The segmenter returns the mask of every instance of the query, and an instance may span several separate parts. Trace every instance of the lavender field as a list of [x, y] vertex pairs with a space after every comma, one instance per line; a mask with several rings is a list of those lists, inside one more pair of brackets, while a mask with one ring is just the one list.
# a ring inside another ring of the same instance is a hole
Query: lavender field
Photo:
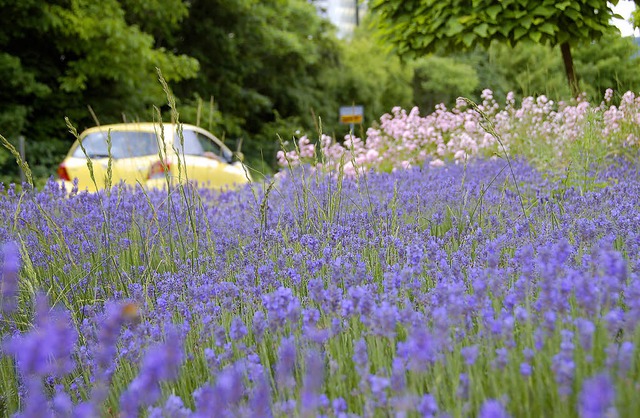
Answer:
[[[317, 158], [311, 143], [279, 157], [286, 168], [276, 179], [223, 193], [182, 187], [169, 191], [145, 191], [122, 187], [95, 194], [61, 190], [53, 181], [41, 190], [3, 188], [0, 194], [0, 241], [3, 259], [0, 308], [0, 415], [31, 417], [139, 416], [160, 417], [543, 417], [640, 417], [638, 345], [640, 341], [640, 218], [639, 214], [640, 174], [634, 147], [636, 123], [627, 118], [640, 103], [633, 97], [626, 108], [582, 105], [582, 117], [570, 118], [563, 110], [539, 101], [503, 114], [490, 104], [480, 109], [487, 113], [504, 147], [485, 135], [482, 119], [446, 109], [423, 120], [400, 111], [384, 119], [376, 140], [353, 140], [349, 146], [322, 141], [324, 161], [308, 166], [304, 158]], [[554, 147], [544, 160], [534, 160], [530, 146], [543, 136]], [[404, 118], [405, 129], [393, 135], [383, 125]], [[467, 131], [465, 155], [459, 154], [461, 142], [447, 145]], [[439, 148], [438, 137], [446, 147], [434, 165]], [[446, 118], [449, 131], [437, 124]]]

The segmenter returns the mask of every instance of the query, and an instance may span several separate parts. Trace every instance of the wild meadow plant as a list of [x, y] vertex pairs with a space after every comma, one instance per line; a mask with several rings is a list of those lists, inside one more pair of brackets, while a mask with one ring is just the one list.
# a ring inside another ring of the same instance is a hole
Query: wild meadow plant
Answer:
[[[416, 166], [440, 166], [450, 162], [461, 164], [473, 158], [493, 158], [507, 152], [526, 159], [535, 166], [544, 170], [565, 168], [579, 160], [584, 161], [579, 155], [591, 150], [590, 158], [601, 158], [610, 154], [626, 154], [634, 156], [640, 140], [640, 97], [630, 91], [623, 94], [617, 106], [613, 104], [614, 90], [608, 89], [601, 104], [590, 104], [583, 95], [570, 102], [555, 102], [545, 96], [523, 98], [518, 105], [513, 93], [508, 93], [502, 109], [489, 89], [482, 92], [482, 102], [475, 108], [467, 101], [459, 100], [454, 108], [449, 110], [441, 104], [430, 114], [421, 117], [417, 107], [407, 111], [398, 107], [381, 117], [377, 127], [368, 128], [365, 140], [349, 133], [341, 143], [326, 135], [321, 135], [317, 144], [305, 135], [296, 141], [295, 148], [278, 152], [278, 163], [283, 166], [314, 163], [317, 158], [328, 171], [334, 171], [343, 163], [346, 175], [354, 175], [354, 166], [362, 170], [388, 171]], [[489, 132], [484, 126], [487, 119], [495, 126], [495, 132]], [[502, 146], [496, 139], [496, 134], [502, 138]]]
[[[519, 198], [504, 160], [478, 161], [468, 164], [416, 167], [387, 173], [367, 172], [364, 176], [290, 175], [271, 185], [218, 193], [203, 190], [145, 191], [118, 185], [113, 190], [91, 194], [65, 191], [52, 181], [42, 190], [17, 193], [12, 185], [0, 194], [0, 240], [2, 247], [0, 410], [4, 416], [148, 416], [152, 417], [257, 416], [488, 416], [635, 416], [640, 415], [638, 354], [640, 310], [638, 196], [640, 176], [635, 165], [619, 164], [602, 171], [609, 186], [583, 192], [548, 179], [524, 161], [514, 161], [512, 169], [521, 186]], [[194, 228], [183, 226], [190, 215]]]
[[[52, 180], [42, 190], [0, 186], [0, 415], [30, 417], [139, 416], [160, 417], [411, 416], [434, 417], [565, 417], [640, 416], [638, 345], [640, 341], [640, 233], [637, 196], [640, 191], [639, 167], [628, 159], [602, 166], [599, 123], [608, 125], [607, 139], [616, 147], [631, 145], [635, 127], [629, 116], [636, 99], [588, 113], [581, 101], [560, 117], [547, 100], [523, 101], [522, 107], [501, 111], [485, 91], [485, 102], [474, 111], [438, 109], [427, 124], [414, 113], [383, 117], [381, 127], [365, 143], [354, 137], [345, 146], [323, 136], [321, 162], [330, 172], [299, 164], [317, 157], [311, 143], [301, 138], [296, 153], [282, 153], [289, 175], [232, 191], [199, 190], [186, 185], [167, 184], [166, 190], [146, 190], [121, 184], [95, 194], [63, 189]], [[521, 117], [521, 131], [562, 138], [549, 144], [574, 141], [593, 145], [582, 159], [586, 182], [573, 184], [522, 158], [507, 159], [475, 158], [502, 141], [506, 155], [526, 143], [509, 136], [510, 112]], [[403, 149], [392, 149], [396, 133], [406, 142]], [[435, 137], [418, 137], [432, 126]], [[493, 135], [480, 134], [481, 122]], [[390, 158], [387, 169], [378, 158]]]

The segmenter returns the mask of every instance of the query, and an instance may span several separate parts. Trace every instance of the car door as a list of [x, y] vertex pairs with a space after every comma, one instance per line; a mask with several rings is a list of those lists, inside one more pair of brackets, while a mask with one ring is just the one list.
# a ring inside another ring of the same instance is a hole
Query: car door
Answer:
[[235, 183], [241, 183], [245, 182], [238, 171], [238, 167], [231, 165], [231, 153], [217, 138], [203, 130], [196, 129], [195, 127], [183, 127], [183, 144], [180, 143], [181, 139], [177, 136], [175, 145], [181, 157], [184, 155], [184, 160], [189, 180], [195, 181], [202, 186], [216, 188], [222, 188], [226, 186], [231, 186]]

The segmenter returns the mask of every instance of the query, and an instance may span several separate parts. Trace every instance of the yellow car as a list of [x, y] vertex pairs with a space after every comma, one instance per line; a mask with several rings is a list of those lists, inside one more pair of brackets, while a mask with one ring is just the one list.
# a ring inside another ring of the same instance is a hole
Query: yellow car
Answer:
[[79, 190], [96, 191], [96, 186], [91, 179], [87, 158], [91, 158], [97, 189], [105, 189], [109, 161], [111, 157], [112, 185], [116, 185], [121, 181], [131, 185], [140, 184], [148, 188], [159, 188], [166, 187], [166, 175], [170, 176], [170, 181], [174, 184], [177, 180], [193, 182], [202, 187], [215, 188], [233, 187], [250, 181], [248, 170], [220, 140], [204, 129], [186, 124], [165, 124], [161, 127], [159, 123], [128, 123], [94, 127], [86, 130], [79, 135], [85, 152], [76, 140], [66, 157], [58, 168], [58, 176], [69, 191], [72, 187], [72, 180], [77, 177]]

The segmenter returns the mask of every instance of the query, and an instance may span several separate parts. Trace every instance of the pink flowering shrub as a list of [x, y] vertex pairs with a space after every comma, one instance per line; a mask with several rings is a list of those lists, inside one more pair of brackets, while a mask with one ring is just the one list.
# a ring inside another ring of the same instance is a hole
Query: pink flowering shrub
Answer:
[[[622, 96], [620, 104], [618, 107], [610, 104], [612, 92], [605, 97], [605, 101], [601, 106], [603, 113], [603, 120], [604, 128], [602, 132], [612, 146], [618, 145], [629, 146], [637, 146], [640, 141], [640, 96], [636, 96], [634, 92], [628, 91]], [[604, 109], [606, 105], [608, 108]]]
[[294, 166], [304, 163], [331, 171], [342, 168], [347, 175], [353, 175], [358, 170], [392, 171], [413, 166], [441, 166], [447, 163], [462, 163], [474, 158], [494, 158], [507, 152], [512, 156], [526, 158], [535, 164], [543, 166], [568, 164], [576, 149], [584, 148], [581, 143], [588, 134], [595, 146], [609, 154], [616, 154], [626, 148], [637, 145], [640, 140], [640, 98], [630, 91], [623, 95], [619, 106], [612, 105], [613, 91], [608, 89], [603, 100], [599, 105], [590, 104], [583, 95], [570, 102], [555, 102], [545, 96], [523, 98], [518, 106], [512, 92], [506, 96], [505, 106], [501, 108], [489, 89], [482, 91], [482, 101], [477, 107], [487, 119], [465, 101], [460, 99], [452, 110], [441, 104], [429, 115], [421, 116], [417, 107], [408, 111], [397, 106], [388, 114], [383, 115], [377, 125], [367, 130], [365, 140], [348, 134], [341, 143], [323, 134], [316, 145], [306, 136], [300, 137], [295, 150], [278, 152], [278, 162], [281, 167]]

